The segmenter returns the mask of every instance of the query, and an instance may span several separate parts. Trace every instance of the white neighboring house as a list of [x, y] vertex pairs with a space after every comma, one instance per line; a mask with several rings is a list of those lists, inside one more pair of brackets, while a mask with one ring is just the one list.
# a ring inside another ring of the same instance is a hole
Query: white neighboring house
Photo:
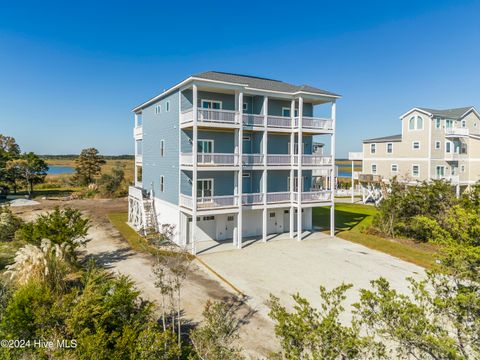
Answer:
[[363, 175], [376, 175], [387, 182], [395, 176], [401, 181], [416, 183], [420, 181], [436, 179], [444, 179], [450, 181], [460, 192], [460, 187], [466, 188], [480, 180], [480, 115], [474, 107], [467, 107], [441, 110], [426, 108], [414, 108], [408, 111], [400, 117], [402, 128], [402, 134], [369, 139], [363, 141]]
[[[189, 247], [195, 254], [197, 242], [231, 240], [236, 247], [241, 248], [243, 237], [259, 236], [266, 242], [268, 234], [287, 233], [293, 238], [302, 239], [302, 230], [312, 230], [312, 207], [330, 206], [331, 236], [334, 234], [334, 200], [332, 187], [315, 188], [316, 176], [329, 177], [328, 185], [334, 176], [336, 101], [339, 95], [307, 85], [295, 85], [271, 79], [212, 71], [191, 76], [169, 89], [133, 109], [135, 116], [134, 138], [136, 151], [135, 184], [129, 191], [129, 223], [139, 230], [169, 224], [175, 225], [174, 241], [180, 245]], [[314, 135], [330, 136], [332, 153], [324, 154], [320, 145], [313, 142]], [[331, 115], [327, 119], [314, 116], [316, 106], [329, 106]]]

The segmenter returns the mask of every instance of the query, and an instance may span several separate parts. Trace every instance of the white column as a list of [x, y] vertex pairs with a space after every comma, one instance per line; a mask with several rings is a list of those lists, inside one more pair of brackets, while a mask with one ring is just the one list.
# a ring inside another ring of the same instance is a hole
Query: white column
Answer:
[[336, 120], [336, 104], [335, 99], [332, 103], [331, 112], [332, 125], [331, 146], [332, 163], [331, 174], [331, 198], [330, 221], [330, 235], [333, 237], [335, 234], [335, 150], [336, 142], [335, 144]]
[[354, 162], [352, 159], [351, 166], [351, 203], [354, 203]]
[[[290, 171], [290, 179], [289, 183], [290, 191], [290, 201], [291, 203], [289, 213], [289, 217], [290, 225], [289, 234], [290, 238], [294, 239], [294, 228], [295, 222], [294, 213], [295, 207], [293, 206], [294, 202], [294, 179], [295, 175], [294, 160], [295, 155], [294, 152], [295, 146], [294, 119], [292, 122], [290, 138], [290, 147], [289, 151], [291, 156], [290, 161], [291, 166]], [[295, 113], [295, 99], [292, 99], [290, 113], [294, 115]]]
[[191, 236], [192, 254], [196, 255], [196, 241], [197, 219], [197, 157], [198, 129], [197, 125], [198, 119], [198, 92], [197, 85], [193, 84], [193, 130], [192, 153], [192, 161], [193, 165], [192, 170], [192, 223]]
[[[297, 222], [297, 239], [299, 242], [302, 238], [302, 227], [303, 229], [302, 220], [302, 211], [301, 200], [303, 188], [302, 164], [303, 148], [303, 135], [302, 131], [303, 121], [303, 97], [299, 97], [298, 120], [298, 137], [297, 150], [298, 156], [297, 179], [297, 201], [298, 205]], [[294, 112], [291, 116], [294, 117]]]
[[238, 133], [238, 160], [239, 164], [238, 179], [238, 195], [237, 199], [238, 203], [238, 226], [237, 247], [242, 248], [243, 219], [242, 197], [243, 191], [243, 153], [243, 120], [242, 122], [243, 114], [243, 92], [238, 92], [238, 114], [240, 121], [239, 120], [240, 127]]
[[267, 189], [268, 169], [267, 171], [268, 159], [267, 160], [268, 151], [268, 97], [264, 95], [263, 104], [264, 128], [262, 143], [263, 166], [262, 181], [263, 204], [262, 221], [262, 241], [265, 242], [267, 241], [267, 218], [268, 214], [267, 205]]
[[138, 115], [136, 112], [134, 115], [134, 126], [137, 127], [138, 127]]

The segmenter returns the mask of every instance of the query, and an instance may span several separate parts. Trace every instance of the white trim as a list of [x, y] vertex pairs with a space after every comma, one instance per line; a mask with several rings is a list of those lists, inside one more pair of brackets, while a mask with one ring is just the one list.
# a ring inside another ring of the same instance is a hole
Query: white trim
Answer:
[[[436, 140], [434, 144], [434, 149], [436, 150], [440, 150], [441, 148], [441, 141]], [[437, 148], [437, 144], [439, 145]]]
[[[285, 117], [292, 117], [291, 111], [291, 107], [282, 107], [282, 116]], [[294, 111], [294, 117], [298, 117], [298, 108], [295, 108]], [[290, 116], [285, 116], [284, 114], [284, 110], [286, 110], [290, 112]]]
[[[208, 139], [198, 138], [197, 141], [197, 150], [198, 148], [198, 142], [202, 141], [206, 142], [210, 142], [211, 143], [211, 147], [212, 149], [211, 153], [214, 153], [214, 143], [215, 143], [213, 139]], [[198, 152], [198, 149], [197, 151], [197, 156], [198, 154], [199, 153], [204, 154], [208, 154], [210, 153], [206, 153], [202, 151], [203, 152]]]
[[480, 113], [474, 108], [476, 107], [472, 107], [470, 108], [462, 115], [461, 115], [459, 119], [463, 119], [466, 116], [471, 112], [474, 112], [477, 116], [478, 117], [480, 118]]
[[248, 111], [248, 102], [243, 102], [242, 107], [243, 111]]
[[[197, 177], [197, 192], [198, 190], [198, 182], [209, 181], [211, 181], [211, 195], [212, 197], [215, 196], [214, 193], [214, 179], [212, 178], [202, 178], [198, 179]], [[203, 190], [203, 185], [202, 187], [202, 192]], [[202, 196], [202, 198], [204, 197], [206, 196]], [[197, 198], [198, 200], [198, 195]]]
[[373, 157], [371, 158], [364, 158], [363, 161], [427, 161], [430, 159], [427, 157], [413, 157], [403, 158], [383, 157]]
[[208, 108], [204, 108], [203, 105], [204, 102], [210, 102], [211, 104], [215, 103], [220, 104], [220, 106], [219, 110], [221, 110], [223, 109], [223, 105], [222, 101], [218, 100], [202, 99], [200, 101], [200, 108], [203, 109], [209, 109], [216, 110], [212, 107]]
[[417, 108], [412, 108], [412, 109], [408, 111], [402, 115], [401, 114], [400, 119], [402, 119], [404, 118], [411, 113], [415, 111], [421, 112], [422, 113], [430, 117], [431, 117], [434, 115], [424, 110]]

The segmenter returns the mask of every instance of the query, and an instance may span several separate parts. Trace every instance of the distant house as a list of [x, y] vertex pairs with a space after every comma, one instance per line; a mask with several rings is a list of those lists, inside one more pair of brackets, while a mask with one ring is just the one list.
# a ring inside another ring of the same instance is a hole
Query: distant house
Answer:
[[[339, 95], [307, 85], [298, 86], [271, 79], [218, 72], [206, 72], [191, 76], [169, 89], [133, 109], [135, 114], [136, 174], [135, 186], [129, 189], [129, 222], [138, 229], [172, 223], [175, 227], [174, 240], [179, 244], [188, 246], [195, 252], [197, 242], [212, 240], [220, 241], [230, 239], [237, 247], [242, 248], [242, 237], [259, 236], [265, 240], [268, 234], [288, 232], [292, 238], [296, 235], [300, 240], [302, 230], [312, 230], [312, 206], [334, 206], [332, 188], [314, 188], [316, 171], [321, 170], [322, 176], [333, 176], [334, 153], [323, 154], [322, 145], [313, 143], [313, 136], [319, 134], [331, 135], [331, 149], [335, 149], [335, 109]], [[314, 106], [331, 106], [331, 116], [327, 118], [314, 118]], [[333, 215], [330, 222], [333, 229]]]
[[413, 108], [401, 116], [402, 130], [401, 134], [363, 140], [363, 173], [375, 175], [387, 180], [397, 176], [401, 181], [414, 182], [435, 179], [446, 179], [459, 187], [466, 187], [480, 180], [480, 116], [474, 107], [457, 108], [441, 110], [426, 108]]

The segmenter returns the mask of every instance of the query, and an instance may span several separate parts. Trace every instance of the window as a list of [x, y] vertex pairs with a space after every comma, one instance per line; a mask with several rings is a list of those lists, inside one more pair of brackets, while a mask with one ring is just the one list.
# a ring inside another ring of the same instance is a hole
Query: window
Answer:
[[161, 113], [161, 105], [157, 105], [155, 108], [155, 114], [157, 114], [157, 115]]
[[445, 174], [445, 170], [444, 166], [436, 166], [436, 175], [437, 179], [439, 178], [443, 178]]
[[416, 141], [415, 140], [412, 144], [412, 148], [413, 150], [417, 150], [420, 149], [420, 142]]
[[372, 164], [371, 166], [371, 170], [372, 174], [376, 174], [377, 172], [377, 166], [376, 164]]
[[208, 154], [213, 153], [214, 145], [214, 144], [213, 140], [205, 139], [200, 139], [198, 140], [197, 141], [197, 152], [203, 154], [207, 153]]
[[441, 142], [440, 141], [436, 141], [435, 144], [435, 149], [437, 149], [437, 150], [441, 148]]
[[419, 165], [412, 165], [412, 174], [414, 177], [418, 177], [419, 175]]
[[393, 143], [387, 143], [387, 153], [392, 153], [393, 151]]
[[461, 172], [464, 173], [465, 171], [465, 165], [461, 165]]
[[391, 171], [394, 172], [398, 172], [398, 165], [396, 164], [392, 164], [391, 167]]
[[211, 109], [222, 109], [222, 103], [221, 101], [209, 100], [201, 100], [202, 108]]
[[248, 103], [243, 103], [243, 108], [242, 108], [244, 112], [248, 111]]
[[411, 117], [409, 121], [409, 130], [414, 130], [415, 128], [415, 117]]
[[160, 179], [160, 192], [164, 192], [164, 176], [161, 176]]
[[199, 179], [201, 180], [197, 180], [197, 198], [202, 198], [209, 197], [213, 196], [213, 179]]
[[466, 128], [466, 120], [462, 120], [461, 122], [461, 126], [462, 128]]
[[440, 129], [441, 127], [441, 120], [440, 118], [436, 118], [435, 121], [435, 127], [436, 129]]
[[234, 220], [234, 216], [233, 215], [229, 215], [227, 218], [227, 221], [233, 221]]
[[451, 153], [451, 142], [447, 141], [445, 144], [445, 152], [447, 153]]
[[[282, 116], [286, 117], [290, 117], [291, 115], [291, 108], [287, 107], [283, 107], [282, 110]], [[295, 113], [294, 116], [297, 117], [298, 115], [298, 109], [295, 109]]]
[[370, 144], [370, 152], [371, 154], [375, 154], [376, 150], [376, 144]]
[[250, 173], [242, 173], [242, 177], [246, 178], [250, 178]]
[[275, 217], [275, 212], [270, 212], [269, 215], [270, 219], [271, 218]]
[[166, 101], [166, 112], [169, 112], [170, 110], [170, 101]]
[[452, 128], [453, 126], [453, 120], [449, 119], [446, 119], [445, 122], [445, 127], [448, 128]]
[[205, 221], [210, 221], [215, 220], [215, 217], [213, 216], [204, 216], [203, 219]]
[[289, 210], [284, 210], [284, 214], [289, 214]]
[[165, 144], [164, 140], [161, 140], [160, 143], [160, 156], [163, 157], [164, 157], [165, 153]]
[[417, 115], [418, 116], [412, 116], [409, 120], [409, 130], [422, 130], [423, 128], [423, 119], [422, 117]]
[[475, 127], [477, 127], [477, 123], [476, 122], [472, 125]]
[[250, 141], [251, 140], [250, 136], [243, 136], [243, 141]]

